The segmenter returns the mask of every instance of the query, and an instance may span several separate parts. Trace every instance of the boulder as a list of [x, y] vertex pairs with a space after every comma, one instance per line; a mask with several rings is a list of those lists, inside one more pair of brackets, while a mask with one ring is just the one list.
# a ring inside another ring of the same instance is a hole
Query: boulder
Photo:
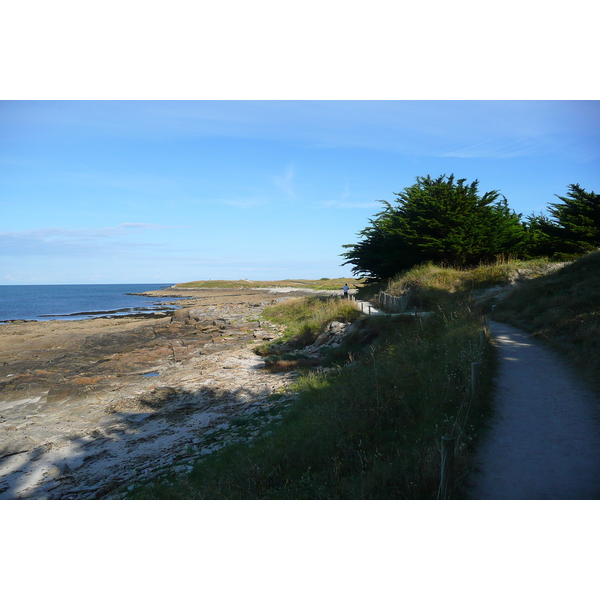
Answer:
[[317, 338], [313, 344], [314, 347], [319, 347], [325, 344], [329, 341], [331, 336], [329, 332], [325, 332], [321, 334], [317, 337]]
[[191, 309], [189, 308], [184, 308], [179, 310], [178, 310], [173, 313], [171, 318], [171, 322], [185, 322], [189, 319], [190, 315], [189, 314]]

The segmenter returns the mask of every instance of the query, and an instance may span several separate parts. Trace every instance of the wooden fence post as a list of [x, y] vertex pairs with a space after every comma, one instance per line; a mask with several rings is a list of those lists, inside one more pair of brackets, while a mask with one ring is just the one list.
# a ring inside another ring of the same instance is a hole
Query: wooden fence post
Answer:
[[449, 499], [453, 492], [454, 482], [454, 463], [455, 441], [455, 437], [450, 435], [446, 435], [442, 437], [442, 455], [440, 493], [441, 499]]
[[471, 363], [471, 399], [475, 398], [478, 393], [479, 389], [480, 381], [481, 367], [480, 363]]

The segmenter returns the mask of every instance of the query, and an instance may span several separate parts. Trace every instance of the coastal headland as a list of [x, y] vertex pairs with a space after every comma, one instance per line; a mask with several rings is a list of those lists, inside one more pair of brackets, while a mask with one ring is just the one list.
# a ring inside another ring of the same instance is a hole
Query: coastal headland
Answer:
[[[187, 457], [216, 448], [226, 436], [232, 417], [270, 410], [273, 393], [284, 389], [293, 381], [294, 373], [271, 373], [263, 368], [263, 360], [252, 351], [253, 346], [278, 337], [282, 328], [259, 318], [263, 308], [285, 297], [297, 297], [314, 292], [290, 288], [262, 289], [185, 289], [176, 287], [142, 294], [146, 296], [179, 297], [173, 302], [180, 307], [174, 314], [70, 321], [8, 322], [0, 327], [0, 499], [38, 498], [57, 499], [109, 497], [110, 493], [144, 475], [149, 476], [180, 458], [184, 465]], [[285, 395], [277, 395], [278, 402], [285, 402]], [[209, 434], [212, 446], [205, 442]]]

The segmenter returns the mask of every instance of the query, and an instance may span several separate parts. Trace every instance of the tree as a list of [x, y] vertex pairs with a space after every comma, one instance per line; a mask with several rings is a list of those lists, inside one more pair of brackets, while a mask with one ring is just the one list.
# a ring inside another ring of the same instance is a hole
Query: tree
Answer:
[[566, 197], [556, 196], [563, 202], [548, 204], [549, 215], [542, 214], [538, 215], [533, 214], [528, 217], [525, 224], [527, 232], [526, 253], [527, 257], [544, 256], [558, 260], [571, 259], [600, 247], [600, 196], [592, 192], [588, 193], [577, 184], [568, 186], [569, 191]]
[[578, 184], [572, 184], [568, 186], [569, 191], [565, 197], [557, 196], [563, 203], [550, 203], [548, 211], [554, 221], [553, 226], [549, 228], [550, 234], [555, 237], [557, 250], [567, 253], [582, 254], [597, 249], [600, 245], [600, 195], [591, 192], [587, 192]]
[[466, 179], [455, 180], [453, 175], [433, 179], [429, 176], [416, 178], [416, 183], [396, 195], [396, 204], [383, 201], [385, 208], [370, 221], [370, 226], [358, 233], [363, 239], [357, 243], [344, 246], [350, 250], [341, 255], [347, 259], [344, 264], [354, 264], [353, 273], [376, 280], [388, 279], [400, 271], [421, 263], [430, 261], [457, 266], [467, 266], [494, 259], [497, 254], [519, 251], [524, 242], [525, 230], [518, 215], [509, 209], [505, 198], [500, 199], [499, 191], [491, 191], [480, 196], [478, 190], [478, 180], [466, 185]]
[[528, 216], [524, 225], [526, 230], [525, 257], [530, 258], [543, 256], [546, 257], [552, 257], [557, 250], [555, 233], [556, 225], [551, 221], [547, 215], [533, 213]]
[[375, 220], [370, 220], [371, 225], [362, 230], [358, 235], [364, 238], [357, 243], [343, 246], [350, 249], [342, 255], [348, 260], [343, 264], [353, 264], [353, 274], [360, 276], [366, 276], [371, 279], [378, 280], [387, 280], [400, 271], [413, 265], [418, 259], [418, 252], [402, 235], [399, 228], [400, 222], [393, 208], [389, 203], [383, 201], [387, 208], [376, 216]]

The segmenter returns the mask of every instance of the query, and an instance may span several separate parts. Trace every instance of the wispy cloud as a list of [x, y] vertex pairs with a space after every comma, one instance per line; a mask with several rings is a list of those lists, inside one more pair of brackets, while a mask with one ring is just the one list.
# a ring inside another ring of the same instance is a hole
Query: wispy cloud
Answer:
[[490, 158], [494, 159], [509, 158], [544, 154], [550, 151], [550, 146], [543, 139], [519, 138], [509, 140], [505, 138], [495, 138], [473, 144], [454, 150], [440, 153], [440, 157], [467, 158]]
[[249, 208], [259, 206], [263, 206], [269, 204], [269, 201], [262, 198], [220, 198], [213, 201], [218, 202], [223, 204], [245, 208]]
[[58, 171], [52, 176], [60, 183], [85, 187], [92, 187], [96, 188], [100, 187], [145, 193], [154, 193], [158, 192], [163, 193], [172, 191], [174, 187], [173, 180], [169, 178], [147, 173], [131, 173], [121, 174], [113, 172], [93, 171], [90, 169], [83, 168], [79, 171]]
[[281, 189], [287, 196], [292, 197], [294, 196], [294, 190], [293, 186], [295, 173], [294, 165], [289, 164], [283, 176], [273, 176], [272, 179], [275, 185]]
[[328, 209], [332, 208], [345, 209], [372, 209], [380, 207], [378, 203], [370, 200], [364, 200], [365, 194], [360, 195], [350, 191], [350, 186], [346, 183], [344, 191], [340, 193], [339, 198], [325, 201], [319, 202], [318, 207], [320, 209]]
[[[597, 142], [599, 105], [594, 101], [328, 101], [200, 101], [188, 102], [166, 101], [92, 102], [7, 102], [0, 114], [0, 126], [17, 136], [27, 124], [38, 130], [68, 132], [69, 136], [119, 137], [156, 140], [186, 138], [232, 138], [297, 141], [320, 147], [351, 147], [374, 148], [429, 156], [453, 150], [450, 146], [479, 144], [498, 135], [518, 136], [527, 131], [536, 135], [558, 134], [560, 141], [564, 137], [577, 148], [588, 151], [586, 140], [592, 131]], [[146, 183], [135, 178], [117, 177], [106, 183], [118, 187], [138, 187]]]
[[320, 203], [319, 207], [323, 209], [331, 208], [350, 209], [367, 209], [380, 208], [379, 204], [375, 202], [364, 202], [345, 200], [331, 200], [329, 201], [325, 201]]
[[148, 223], [124, 223], [114, 227], [106, 227], [94, 229], [48, 228], [24, 231], [8, 231], [0, 232], [0, 255], [5, 256], [50, 256], [97, 255], [98, 253], [111, 254], [143, 248], [148, 249], [162, 247], [162, 244], [153, 242], [126, 241], [126, 236], [131, 236], [140, 231], [179, 228], [179, 226], [167, 226]]
[[187, 228], [191, 226], [175, 226], [161, 225], [149, 223], [121, 223], [118, 227], [114, 229], [120, 232], [124, 229], [142, 229], [146, 230], [169, 229], [178, 229]]

